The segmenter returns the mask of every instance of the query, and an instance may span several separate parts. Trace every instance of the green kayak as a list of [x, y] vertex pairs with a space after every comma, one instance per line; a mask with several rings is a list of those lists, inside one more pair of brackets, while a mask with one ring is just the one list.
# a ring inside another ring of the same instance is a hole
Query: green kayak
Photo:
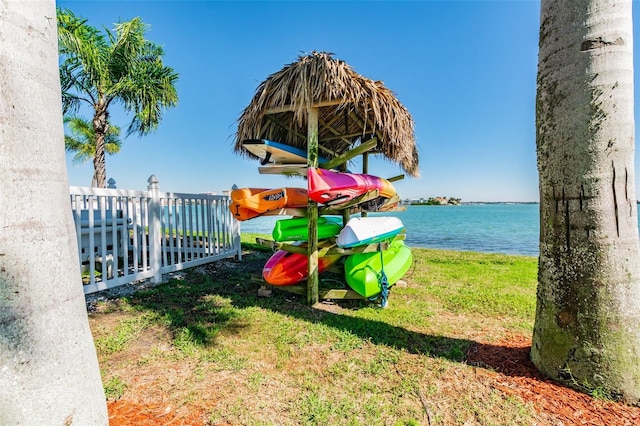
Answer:
[[395, 284], [409, 269], [413, 260], [412, 251], [406, 246], [402, 240], [394, 240], [391, 244], [388, 249], [381, 252], [374, 252], [354, 254], [347, 257], [344, 265], [346, 281], [353, 290], [362, 296], [368, 298], [378, 295], [381, 291], [378, 275], [382, 269], [384, 270], [389, 286]]
[[[303, 217], [301, 218], [294, 218], [279, 220], [276, 223], [272, 232], [272, 235], [275, 241], [308, 241], [308, 219]], [[318, 224], [317, 228], [318, 236], [318, 240], [329, 238], [337, 235], [342, 230], [342, 219], [338, 217], [329, 217], [323, 216], [318, 218]]]

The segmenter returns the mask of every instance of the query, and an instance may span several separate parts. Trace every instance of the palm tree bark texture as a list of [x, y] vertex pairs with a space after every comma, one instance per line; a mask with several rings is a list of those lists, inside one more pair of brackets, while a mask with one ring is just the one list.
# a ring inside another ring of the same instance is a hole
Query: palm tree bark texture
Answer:
[[635, 404], [640, 401], [640, 246], [637, 225], [634, 161], [633, 51], [631, 0], [578, 0], [566, 1], [542, 0], [536, 106], [537, 152], [540, 187], [540, 254], [536, 313], [531, 359], [541, 372], [574, 388], [593, 394], [598, 393]]
[[69, 197], [69, 188], [65, 159], [54, 1], [0, 1], [0, 169], [0, 425], [108, 425], [108, 415], [98, 362], [89, 325], [81, 279], [77, 245]]

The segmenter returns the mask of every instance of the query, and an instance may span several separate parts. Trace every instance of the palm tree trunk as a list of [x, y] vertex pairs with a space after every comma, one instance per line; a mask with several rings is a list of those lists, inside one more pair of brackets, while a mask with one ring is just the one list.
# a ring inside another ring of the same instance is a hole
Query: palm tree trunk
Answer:
[[105, 139], [109, 128], [108, 119], [108, 114], [105, 101], [102, 98], [96, 106], [96, 111], [93, 120], [93, 124], [96, 140], [94, 163], [94, 175], [96, 183], [94, 184], [99, 188], [106, 188], [106, 166], [105, 143]]
[[79, 268], [77, 247], [70, 206], [68, 181], [65, 164], [60, 85], [59, 77], [55, 1], [2, 1], [0, 17], [0, 91], [0, 120], [3, 130], [0, 134], [0, 198], [0, 384], [0, 425], [108, 425], [105, 399], [95, 350], [88, 322]]
[[540, 250], [537, 305], [531, 356], [536, 366], [550, 377], [587, 392], [604, 392], [632, 403], [640, 402], [640, 245], [638, 236], [634, 168], [633, 53], [631, 1], [591, 0], [569, 1], [542, 0], [537, 101], [537, 148], [540, 185]]

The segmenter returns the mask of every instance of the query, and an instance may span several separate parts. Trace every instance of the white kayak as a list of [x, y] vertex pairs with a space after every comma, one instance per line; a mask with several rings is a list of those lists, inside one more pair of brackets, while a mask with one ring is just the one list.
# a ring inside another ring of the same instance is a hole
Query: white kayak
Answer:
[[352, 217], [338, 235], [336, 243], [340, 248], [347, 248], [374, 243], [390, 239], [394, 237], [404, 230], [404, 226], [402, 222], [399, 218], [390, 216], [375, 216], [371, 217]]

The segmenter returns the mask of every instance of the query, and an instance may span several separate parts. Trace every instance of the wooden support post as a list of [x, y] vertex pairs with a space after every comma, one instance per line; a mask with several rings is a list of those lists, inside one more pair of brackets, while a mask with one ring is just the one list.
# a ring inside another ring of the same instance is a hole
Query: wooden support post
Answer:
[[398, 181], [404, 179], [405, 175], [403, 174], [395, 176], [386, 179], [389, 181], [392, 182]]
[[[307, 304], [312, 305], [319, 301], [319, 285], [318, 262], [318, 236], [317, 232], [318, 212], [318, 204], [309, 198], [307, 210], [308, 224], [308, 269], [307, 292]], [[318, 113], [319, 111], [317, 107], [309, 107], [307, 111], [308, 112], [307, 157], [308, 167], [318, 167]]]
[[362, 154], [376, 148], [377, 144], [377, 139], [373, 138], [346, 152], [322, 164], [322, 168], [327, 169], [331, 169], [343, 164], [354, 158], [358, 155]]
[[342, 212], [343, 226], [347, 226], [346, 225], [350, 219], [350, 214], [349, 209], [343, 209]]
[[363, 153], [362, 174], [368, 174], [368, 163], [369, 157], [368, 152], [367, 152]]
[[[362, 156], [362, 173], [364, 174], [368, 174], [368, 170], [369, 156], [368, 152], [364, 152]], [[367, 212], [363, 211], [361, 214], [362, 217], [367, 217]]]
[[[343, 226], [347, 226], [346, 225], [350, 219], [350, 214], [349, 209], [343, 209], [342, 212]], [[347, 165], [348, 164], [344, 163], [339, 166], [339, 170], [343, 172], [347, 172]]]

